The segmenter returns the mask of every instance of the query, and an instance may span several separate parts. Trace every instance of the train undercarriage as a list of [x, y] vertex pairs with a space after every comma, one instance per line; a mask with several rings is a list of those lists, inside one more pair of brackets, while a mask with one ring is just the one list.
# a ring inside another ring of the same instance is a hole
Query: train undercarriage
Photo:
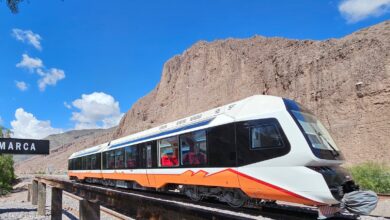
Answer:
[[[234, 208], [246, 207], [249, 208], [257, 208], [265, 206], [271, 207], [275, 207], [277, 201], [273, 200], [251, 198], [244, 193], [240, 188], [233, 188], [210, 186], [189, 185], [175, 184], [168, 184], [160, 188], [144, 187], [140, 185], [135, 181], [117, 180], [108, 179], [88, 178], [81, 180], [76, 177], [71, 177], [71, 179], [77, 182], [102, 185], [107, 187], [111, 187], [155, 192], [180, 194], [185, 196], [195, 202], [199, 202], [205, 199], [210, 199], [225, 203]], [[352, 210], [347, 207], [341, 207], [340, 204], [329, 205], [323, 204], [325, 205], [318, 205], [318, 219], [326, 219], [346, 211], [345, 208], [356, 216], [360, 214], [358, 208], [354, 207], [356, 211]], [[363, 215], [365, 210], [372, 209], [370, 203], [376, 203], [376, 196], [377, 195], [359, 191], [354, 187], [358, 187], [350, 181], [345, 185], [343, 185], [344, 190], [347, 190], [343, 194], [351, 190], [354, 194], [359, 193], [361, 201], [365, 200], [367, 207], [363, 208]], [[356, 206], [356, 194], [351, 202]], [[349, 201], [341, 201], [348, 205]], [[352, 183], [353, 189], [349, 189]], [[343, 197], [342, 195], [338, 195], [342, 198]], [[369, 210], [368, 212], [373, 210]]]
[[252, 206], [256, 204], [265, 203], [274, 203], [274, 200], [268, 200], [254, 199], [247, 196], [241, 189], [235, 188], [213, 187], [205, 186], [187, 185], [173, 184], [169, 184], [163, 187], [156, 189], [157, 188], [144, 187], [140, 185], [134, 181], [114, 180], [105, 179], [87, 178], [80, 180], [76, 178], [71, 178], [78, 182], [83, 182], [93, 184], [100, 184], [104, 186], [110, 187], [114, 187], [126, 189], [153, 191], [161, 192], [174, 193], [181, 194], [186, 196], [193, 201], [198, 202], [204, 199], [208, 199], [212, 198], [218, 200], [219, 202], [226, 203], [230, 206], [236, 208], [242, 207], [248, 205]]

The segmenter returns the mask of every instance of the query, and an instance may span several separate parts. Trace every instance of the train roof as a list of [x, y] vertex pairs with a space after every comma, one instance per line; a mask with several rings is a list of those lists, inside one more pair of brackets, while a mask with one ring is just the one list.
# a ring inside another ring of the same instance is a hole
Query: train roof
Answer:
[[255, 95], [250, 97], [222, 106], [200, 113], [149, 129], [147, 130], [136, 133], [90, 148], [77, 152], [71, 155], [70, 159], [78, 157], [97, 153], [145, 142], [193, 131], [230, 123], [240, 121], [257, 119], [262, 117], [264, 115], [279, 111], [286, 110], [282, 97], [263, 95]]
[[68, 158], [70, 159], [80, 157], [82, 156], [94, 154], [99, 152], [107, 146], [108, 146], [109, 142], [102, 144], [85, 149], [74, 153]]

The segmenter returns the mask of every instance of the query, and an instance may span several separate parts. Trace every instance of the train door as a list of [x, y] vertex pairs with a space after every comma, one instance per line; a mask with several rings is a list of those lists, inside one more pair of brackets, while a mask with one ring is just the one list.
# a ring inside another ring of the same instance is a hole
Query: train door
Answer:
[[141, 149], [141, 167], [145, 168], [146, 169], [146, 173], [148, 178], [149, 184], [151, 186], [155, 185], [155, 180], [153, 175], [150, 175], [150, 174], [149, 170], [153, 167], [152, 152], [152, 142], [147, 142], [149, 143], [142, 144]]

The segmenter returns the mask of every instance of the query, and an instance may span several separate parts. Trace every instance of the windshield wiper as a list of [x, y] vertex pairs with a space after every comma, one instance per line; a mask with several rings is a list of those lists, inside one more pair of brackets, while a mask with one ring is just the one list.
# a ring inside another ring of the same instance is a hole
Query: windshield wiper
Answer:
[[333, 156], [336, 157], [340, 155], [336, 148], [334, 147], [333, 146], [323, 135], [322, 133], [318, 131], [309, 123], [308, 123], [315, 133], [324, 140], [326, 141], [326, 142], [332, 150], [332, 152], [331, 150]]
[[333, 156], [337, 157], [337, 156], [341, 155], [339, 153], [332, 145], [322, 134], [318, 132], [317, 135], [319, 136], [326, 141], [326, 142], [332, 150], [331, 153], [332, 151]]

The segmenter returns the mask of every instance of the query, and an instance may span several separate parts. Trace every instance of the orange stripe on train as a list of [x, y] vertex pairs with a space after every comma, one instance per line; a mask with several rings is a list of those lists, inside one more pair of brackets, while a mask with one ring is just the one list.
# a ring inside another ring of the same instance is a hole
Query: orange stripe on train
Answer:
[[142, 186], [147, 187], [160, 188], [169, 183], [176, 184], [201, 185], [204, 186], [216, 186], [232, 188], [241, 188], [246, 194], [252, 198], [259, 198], [264, 199], [284, 201], [309, 205], [321, 205], [322, 203], [312, 200], [282, 188], [247, 175], [229, 168], [218, 172], [210, 174], [202, 169], [194, 173], [191, 169], [179, 174], [128, 174], [123, 172], [105, 173], [92, 173], [88, 172], [82, 173], [69, 172], [68, 176], [74, 176], [81, 180], [87, 177], [94, 178], [99, 178], [119, 180], [130, 180], [136, 182]]

